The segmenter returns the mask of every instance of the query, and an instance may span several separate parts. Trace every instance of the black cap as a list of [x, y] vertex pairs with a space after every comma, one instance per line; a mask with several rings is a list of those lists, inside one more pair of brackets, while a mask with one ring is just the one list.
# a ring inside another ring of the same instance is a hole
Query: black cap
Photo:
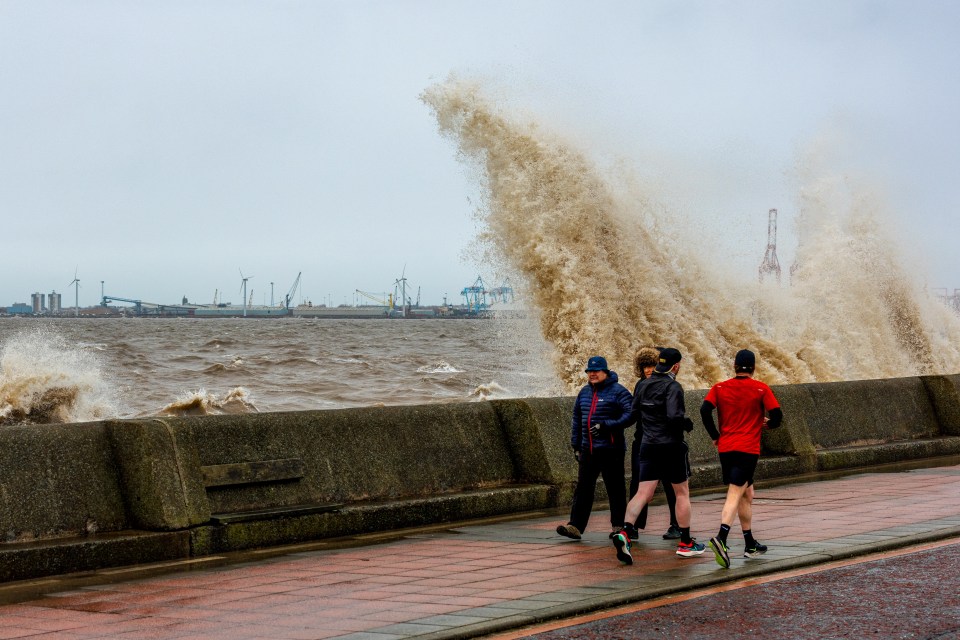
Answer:
[[671, 370], [673, 366], [681, 361], [682, 356], [679, 350], [672, 348], [665, 348], [660, 351], [658, 363], [655, 369], [658, 372], [665, 373]]
[[734, 363], [736, 372], [742, 372], [753, 373], [755, 366], [755, 355], [751, 350], [744, 349], [737, 352]]
[[608, 367], [607, 362], [604, 357], [600, 356], [594, 356], [589, 359], [585, 371], [585, 372], [596, 371], [608, 371]]

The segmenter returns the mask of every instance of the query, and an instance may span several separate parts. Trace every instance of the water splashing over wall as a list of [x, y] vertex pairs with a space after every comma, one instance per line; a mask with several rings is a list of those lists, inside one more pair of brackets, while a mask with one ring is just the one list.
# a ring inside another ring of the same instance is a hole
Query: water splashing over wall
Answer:
[[960, 354], [954, 345], [960, 337], [960, 322], [919, 294], [897, 263], [891, 244], [878, 229], [876, 206], [847, 185], [813, 181], [802, 193], [801, 241], [794, 287], [784, 290], [723, 280], [691, 257], [703, 252], [679, 244], [662, 229], [671, 223], [670, 214], [650, 194], [629, 192], [605, 179], [583, 153], [532, 123], [512, 118], [490, 102], [479, 84], [451, 78], [426, 90], [421, 98], [434, 111], [441, 133], [457, 142], [461, 160], [477, 170], [484, 199], [480, 214], [486, 228], [481, 238], [495, 255], [524, 278], [528, 297], [540, 314], [541, 332], [555, 346], [554, 368], [570, 391], [583, 384], [582, 365], [591, 354], [604, 354], [621, 375], [630, 373], [633, 353], [642, 345], [678, 346], [685, 355], [680, 380], [693, 387], [704, 387], [730, 376], [733, 354], [742, 347], [759, 353], [758, 375], [771, 384], [884, 377], [904, 374], [960, 371]]

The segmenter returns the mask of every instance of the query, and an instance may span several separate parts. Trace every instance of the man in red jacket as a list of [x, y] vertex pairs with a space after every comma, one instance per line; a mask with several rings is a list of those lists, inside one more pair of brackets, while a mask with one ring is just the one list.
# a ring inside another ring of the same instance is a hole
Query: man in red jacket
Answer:
[[[744, 557], [752, 558], [767, 552], [767, 546], [758, 542], [752, 535], [752, 510], [754, 474], [760, 454], [761, 431], [765, 427], [772, 429], [781, 425], [782, 412], [772, 391], [766, 384], [753, 379], [756, 355], [750, 350], [740, 350], [735, 357], [735, 377], [715, 385], [707, 393], [700, 410], [703, 424], [718, 448], [723, 480], [728, 489], [721, 516], [721, 527], [716, 537], [710, 539], [709, 544], [715, 555], [717, 563], [724, 568], [730, 568], [730, 556], [727, 537], [735, 518], [739, 518], [745, 541]], [[719, 431], [714, 423], [713, 409], [718, 413]]]

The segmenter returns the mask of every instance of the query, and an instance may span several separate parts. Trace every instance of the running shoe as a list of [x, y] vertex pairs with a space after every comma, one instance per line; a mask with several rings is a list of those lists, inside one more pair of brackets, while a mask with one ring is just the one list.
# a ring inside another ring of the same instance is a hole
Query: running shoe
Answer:
[[714, 553], [717, 564], [726, 569], [730, 567], [730, 562], [729, 549], [725, 543], [717, 538], [711, 538], [709, 541], [709, 545]]
[[567, 524], [565, 525], [559, 525], [556, 529], [556, 531], [559, 535], [576, 540], [581, 540], [581, 533], [578, 528], [571, 524]]
[[768, 550], [768, 547], [756, 541], [754, 541], [752, 545], [744, 550], [744, 558], [753, 558], [763, 554]]
[[697, 543], [695, 539], [691, 539], [691, 542], [687, 543], [680, 542], [677, 547], [676, 554], [685, 557], [693, 557], [701, 554], [705, 552], [705, 547], [702, 543]]
[[675, 525], [671, 524], [667, 531], [663, 534], [662, 538], [666, 540], [677, 539], [681, 539], [681, 532], [679, 528]]
[[622, 530], [613, 537], [613, 543], [615, 547], [618, 560], [627, 565], [632, 565], [633, 561], [630, 550], [631, 544], [628, 534]]

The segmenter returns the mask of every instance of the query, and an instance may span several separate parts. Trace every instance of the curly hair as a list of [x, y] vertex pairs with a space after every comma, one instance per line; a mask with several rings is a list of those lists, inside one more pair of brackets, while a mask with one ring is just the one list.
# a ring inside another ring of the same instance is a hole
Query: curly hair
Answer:
[[637, 352], [634, 359], [634, 372], [636, 376], [643, 378], [643, 368], [657, 365], [659, 358], [659, 350], [653, 347], [642, 347]]

